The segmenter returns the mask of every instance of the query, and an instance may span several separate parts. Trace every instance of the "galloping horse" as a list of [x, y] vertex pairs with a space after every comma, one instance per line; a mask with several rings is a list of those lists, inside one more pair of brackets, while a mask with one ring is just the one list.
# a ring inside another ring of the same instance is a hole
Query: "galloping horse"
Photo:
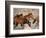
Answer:
[[20, 25], [23, 26], [23, 24], [27, 23], [30, 27], [32, 26], [28, 23], [30, 23], [28, 19], [32, 18], [33, 19], [34, 19], [33, 23], [36, 21], [33, 17], [32, 13], [28, 13], [30, 14], [23, 16], [23, 14], [17, 15], [14, 17], [14, 25], [15, 23], [17, 27], [18, 24], [22, 24]]

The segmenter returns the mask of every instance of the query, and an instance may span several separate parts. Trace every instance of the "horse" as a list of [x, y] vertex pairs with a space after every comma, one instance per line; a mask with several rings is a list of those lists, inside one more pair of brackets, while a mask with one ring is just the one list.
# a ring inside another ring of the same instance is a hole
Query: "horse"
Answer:
[[26, 22], [29, 26], [30, 27], [32, 26], [30, 24], [32, 23], [28, 21], [30, 20], [27, 20], [31, 18], [35, 21], [32, 22], [35, 23], [36, 19], [34, 19], [32, 13], [28, 13], [30, 14], [23, 16], [23, 14], [17, 15], [14, 17], [14, 25], [15, 23], [17, 27], [18, 24], [21, 24], [22, 27]]
[[30, 27], [29, 21], [25, 18], [25, 15], [24, 17], [21, 13], [20, 15], [16, 15], [14, 18], [14, 25], [18, 26], [18, 24], [21, 24], [22, 27], [26, 22]]
[[24, 16], [27, 20], [31, 18], [33, 19], [33, 24], [37, 21], [36, 18], [33, 17], [32, 13], [27, 14], [29, 15]]

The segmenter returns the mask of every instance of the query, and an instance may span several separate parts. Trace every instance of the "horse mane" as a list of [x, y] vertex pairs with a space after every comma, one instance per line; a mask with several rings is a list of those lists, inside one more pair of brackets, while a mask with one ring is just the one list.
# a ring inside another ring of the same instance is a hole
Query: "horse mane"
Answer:
[[30, 14], [24, 16], [25, 18], [31, 15], [32, 15], [32, 13], [28, 13]]
[[14, 18], [19, 17], [24, 15], [22, 14], [14, 16]]

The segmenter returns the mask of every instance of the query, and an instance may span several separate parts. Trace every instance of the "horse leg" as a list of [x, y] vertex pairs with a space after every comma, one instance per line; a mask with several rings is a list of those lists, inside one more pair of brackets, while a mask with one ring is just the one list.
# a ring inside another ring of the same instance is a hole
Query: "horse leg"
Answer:
[[14, 29], [18, 26], [17, 22], [15, 25], [14, 23]]
[[28, 22], [29, 27], [31, 27], [30, 23], [31, 24], [32, 23], [28, 21], [27, 24]]
[[23, 26], [23, 24], [20, 25]]
[[16, 23], [16, 26], [18, 26], [18, 23]]
[[32, 26], [30, 24], [32, 23], [27, 24], [29, 25], [30, 28]]
[[24, 28], [24, 24], [21, 24], [22, 28], [23, 30]]

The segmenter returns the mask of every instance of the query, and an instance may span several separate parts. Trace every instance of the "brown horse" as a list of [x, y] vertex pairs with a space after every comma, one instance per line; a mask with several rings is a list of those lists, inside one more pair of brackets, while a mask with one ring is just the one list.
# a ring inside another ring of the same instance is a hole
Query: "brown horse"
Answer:
[[[18, 24], [21, 24], [21, 26], [24, 26], [22, 25], [26, 23], [31, 27], [30, 23], [28, 19], [32, 18], [33, 19], [34, 19], [32, 13], [28, 13], [30, 14], [23, 16], [23, 14], [17, 15], [14, 17], [14, 25], [15, 23], [17, 27]], [[35, 19], [33, 23], [36, 21]]]
[[24, 18], [22, 14], [18, 15], [17, 14], [14, 18], [14, 24], [16, 24], [16, 26], [19, 24], [23, 25], [24, 21]]
[[34, 20], [33, 23], [34, 24], [36, 20], [33, 16], [32, 13], [27, 14], [29, 15], [24, 16], [27, 20], [31, 18]]

